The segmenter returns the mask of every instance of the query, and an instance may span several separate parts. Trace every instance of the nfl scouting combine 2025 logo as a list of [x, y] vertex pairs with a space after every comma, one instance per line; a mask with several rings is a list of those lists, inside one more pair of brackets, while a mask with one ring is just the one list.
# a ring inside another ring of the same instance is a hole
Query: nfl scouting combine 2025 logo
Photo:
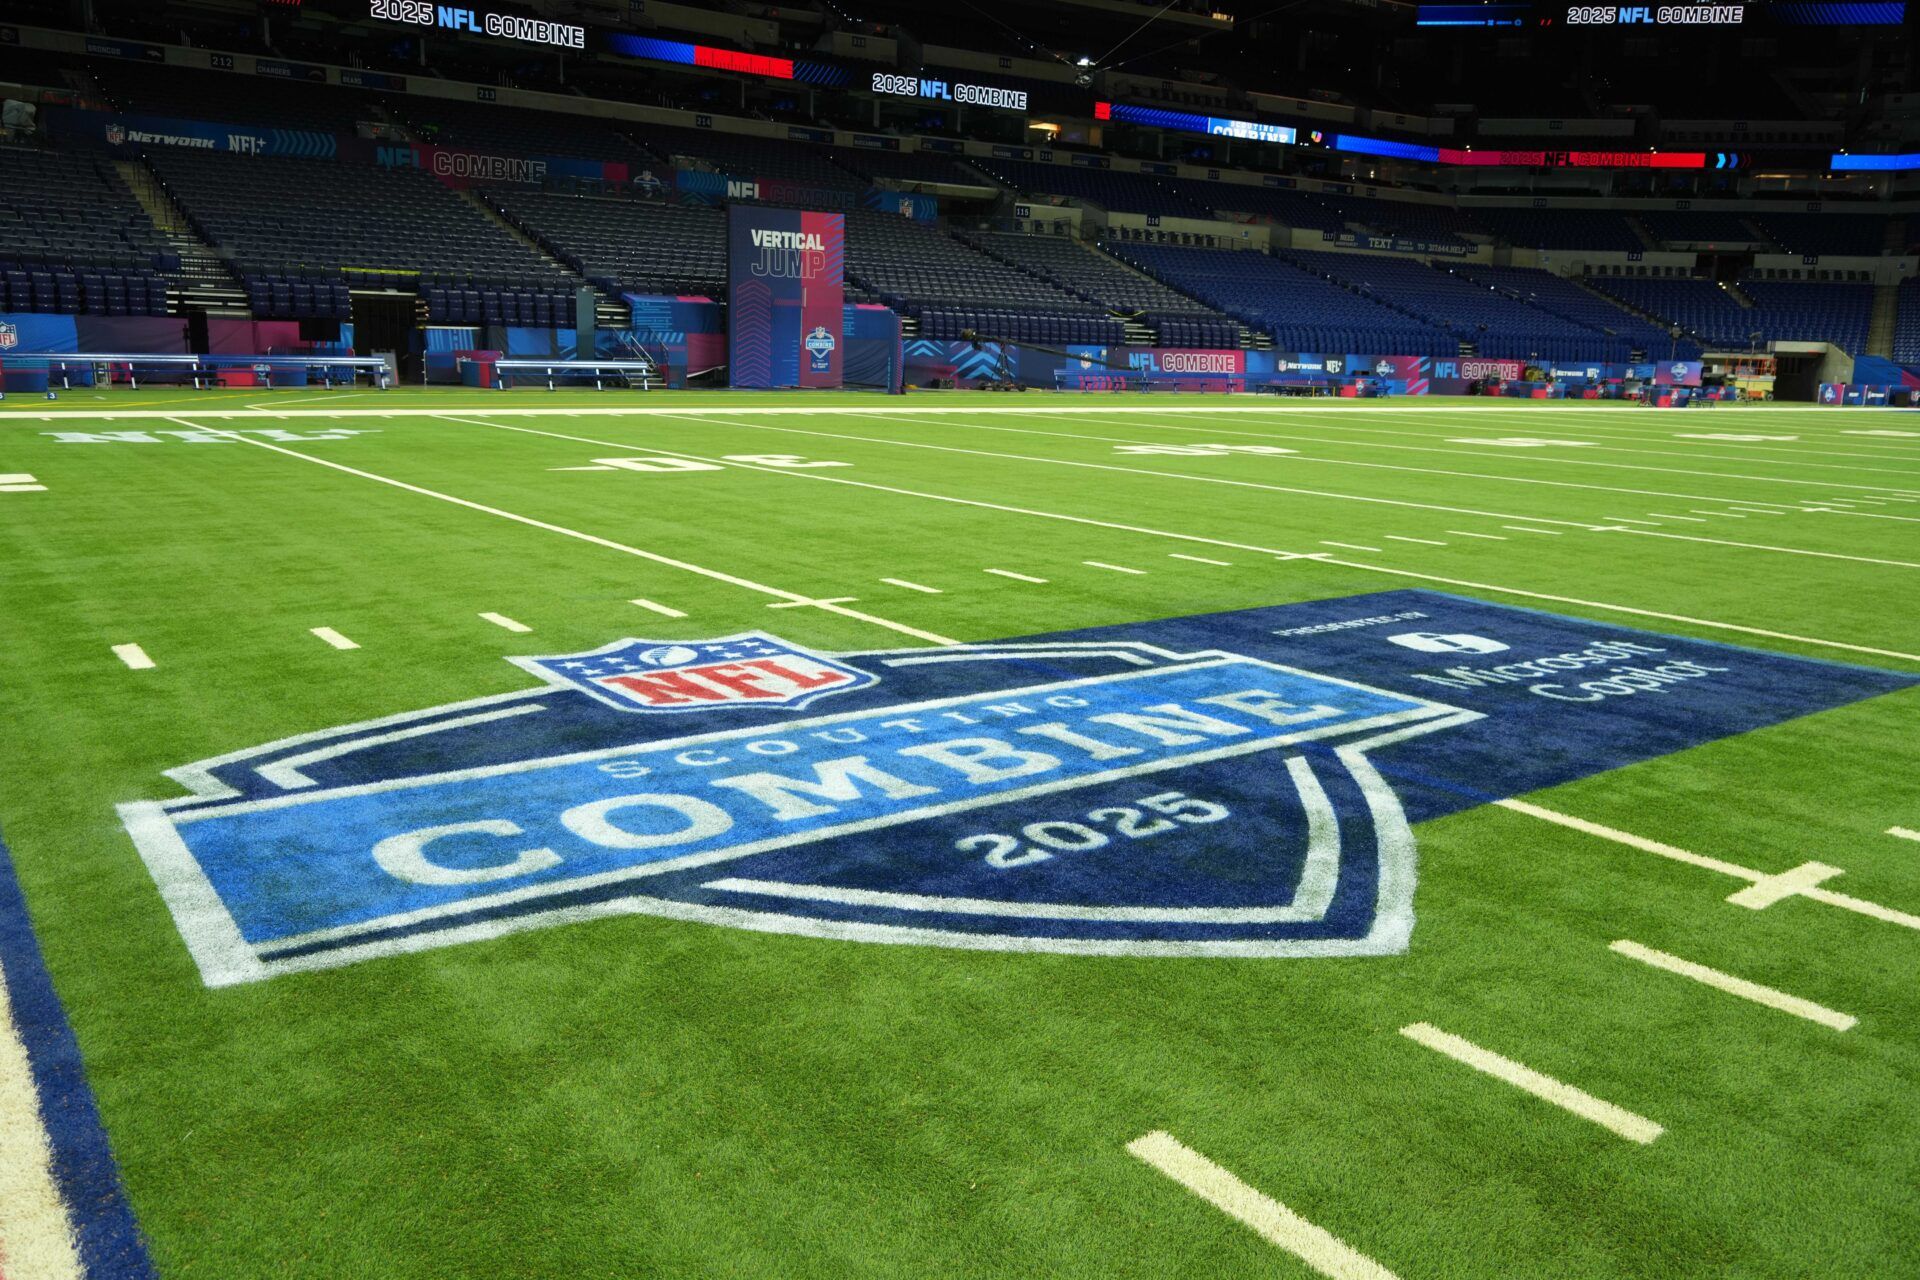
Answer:
[[169, 771], [190, 794], [120, 810], [208, 984], [220, 985], [592, 917], [633, 913], [842, 940], [1091, 954], [1250, 957], [1375, 955], [1405, 950], [1414, 924], [1415, 852], [1410, 823], [1913, 683], [1906, 675], [1737, 649], [1415, 590], [952, 648], [824, 653], [758, 631], [702, 641], [623, 640], [580, 653], [512, 659], [542, 679], [535, 687], [290, 738]]

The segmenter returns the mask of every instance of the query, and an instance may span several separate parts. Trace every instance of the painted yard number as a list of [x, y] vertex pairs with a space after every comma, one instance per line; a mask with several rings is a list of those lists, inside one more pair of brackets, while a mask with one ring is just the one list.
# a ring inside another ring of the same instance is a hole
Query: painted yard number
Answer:
[[1283, 455], [1294, 454], [1295, 450], [1276, 446], [1227, 444], [1163, 445], [1144, 445], [1124, 444], [1116, 446], [1115, 452], [1124, 455], [1161, 455], [1205, 457], [1224, 456], [1231, 454]]
[[[594, 458], [592, 467], [566, 469], [573, 470], [605, 470], [612, 469], [648, 473], [681, 473], [718, 471], [726, 469], [717, 463], [673, 457]], [[724, 461], [784, 469], [803, 469], [847, 466], [852, 464], [837, 461], [811, 460], [796, 455], [762, 454], [758, 455], [724, 455]]]

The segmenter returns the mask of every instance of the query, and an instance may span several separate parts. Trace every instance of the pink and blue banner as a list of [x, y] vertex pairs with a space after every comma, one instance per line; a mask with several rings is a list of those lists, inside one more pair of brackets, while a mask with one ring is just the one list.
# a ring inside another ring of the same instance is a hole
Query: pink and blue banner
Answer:
[[839, 387], [843, 380], [844, 312], [844, 214], [736, 204], [729, 206], [729, 361], [731, 386], [754, 388], [797, 387]]

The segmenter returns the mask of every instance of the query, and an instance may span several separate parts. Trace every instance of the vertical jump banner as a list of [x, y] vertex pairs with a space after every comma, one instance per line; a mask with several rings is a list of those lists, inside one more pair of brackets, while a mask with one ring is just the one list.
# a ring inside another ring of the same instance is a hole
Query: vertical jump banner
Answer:
[[729, 383], [736, 388], [837, 387], [842, 385], [844, 334], [844, 218], [842, 214], [773, 208], [735, 202], [729, 208]]

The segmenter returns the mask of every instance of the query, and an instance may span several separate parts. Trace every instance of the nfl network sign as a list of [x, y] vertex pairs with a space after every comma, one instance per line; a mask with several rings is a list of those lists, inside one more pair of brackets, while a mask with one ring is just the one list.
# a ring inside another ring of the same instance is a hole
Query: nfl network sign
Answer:
[[1413, 934], [1417, 859], [1411, 823], [1914, 684], [1916, 677], [1656, 635], [1423, 591], [1398, 592], [950, 648], [826, 653], [759, 631], [697, 641], [623, 639], [580, 653], [512, 658], [540, 682], [526, 689], [291, 737], [168, 771], [186, 795], [121, 806], [121, 815], [209, 986], [603, 917], [636, 915], [853, 942], [1102, 955], [1246, 958], [1365, 956], [1405, 951]]

